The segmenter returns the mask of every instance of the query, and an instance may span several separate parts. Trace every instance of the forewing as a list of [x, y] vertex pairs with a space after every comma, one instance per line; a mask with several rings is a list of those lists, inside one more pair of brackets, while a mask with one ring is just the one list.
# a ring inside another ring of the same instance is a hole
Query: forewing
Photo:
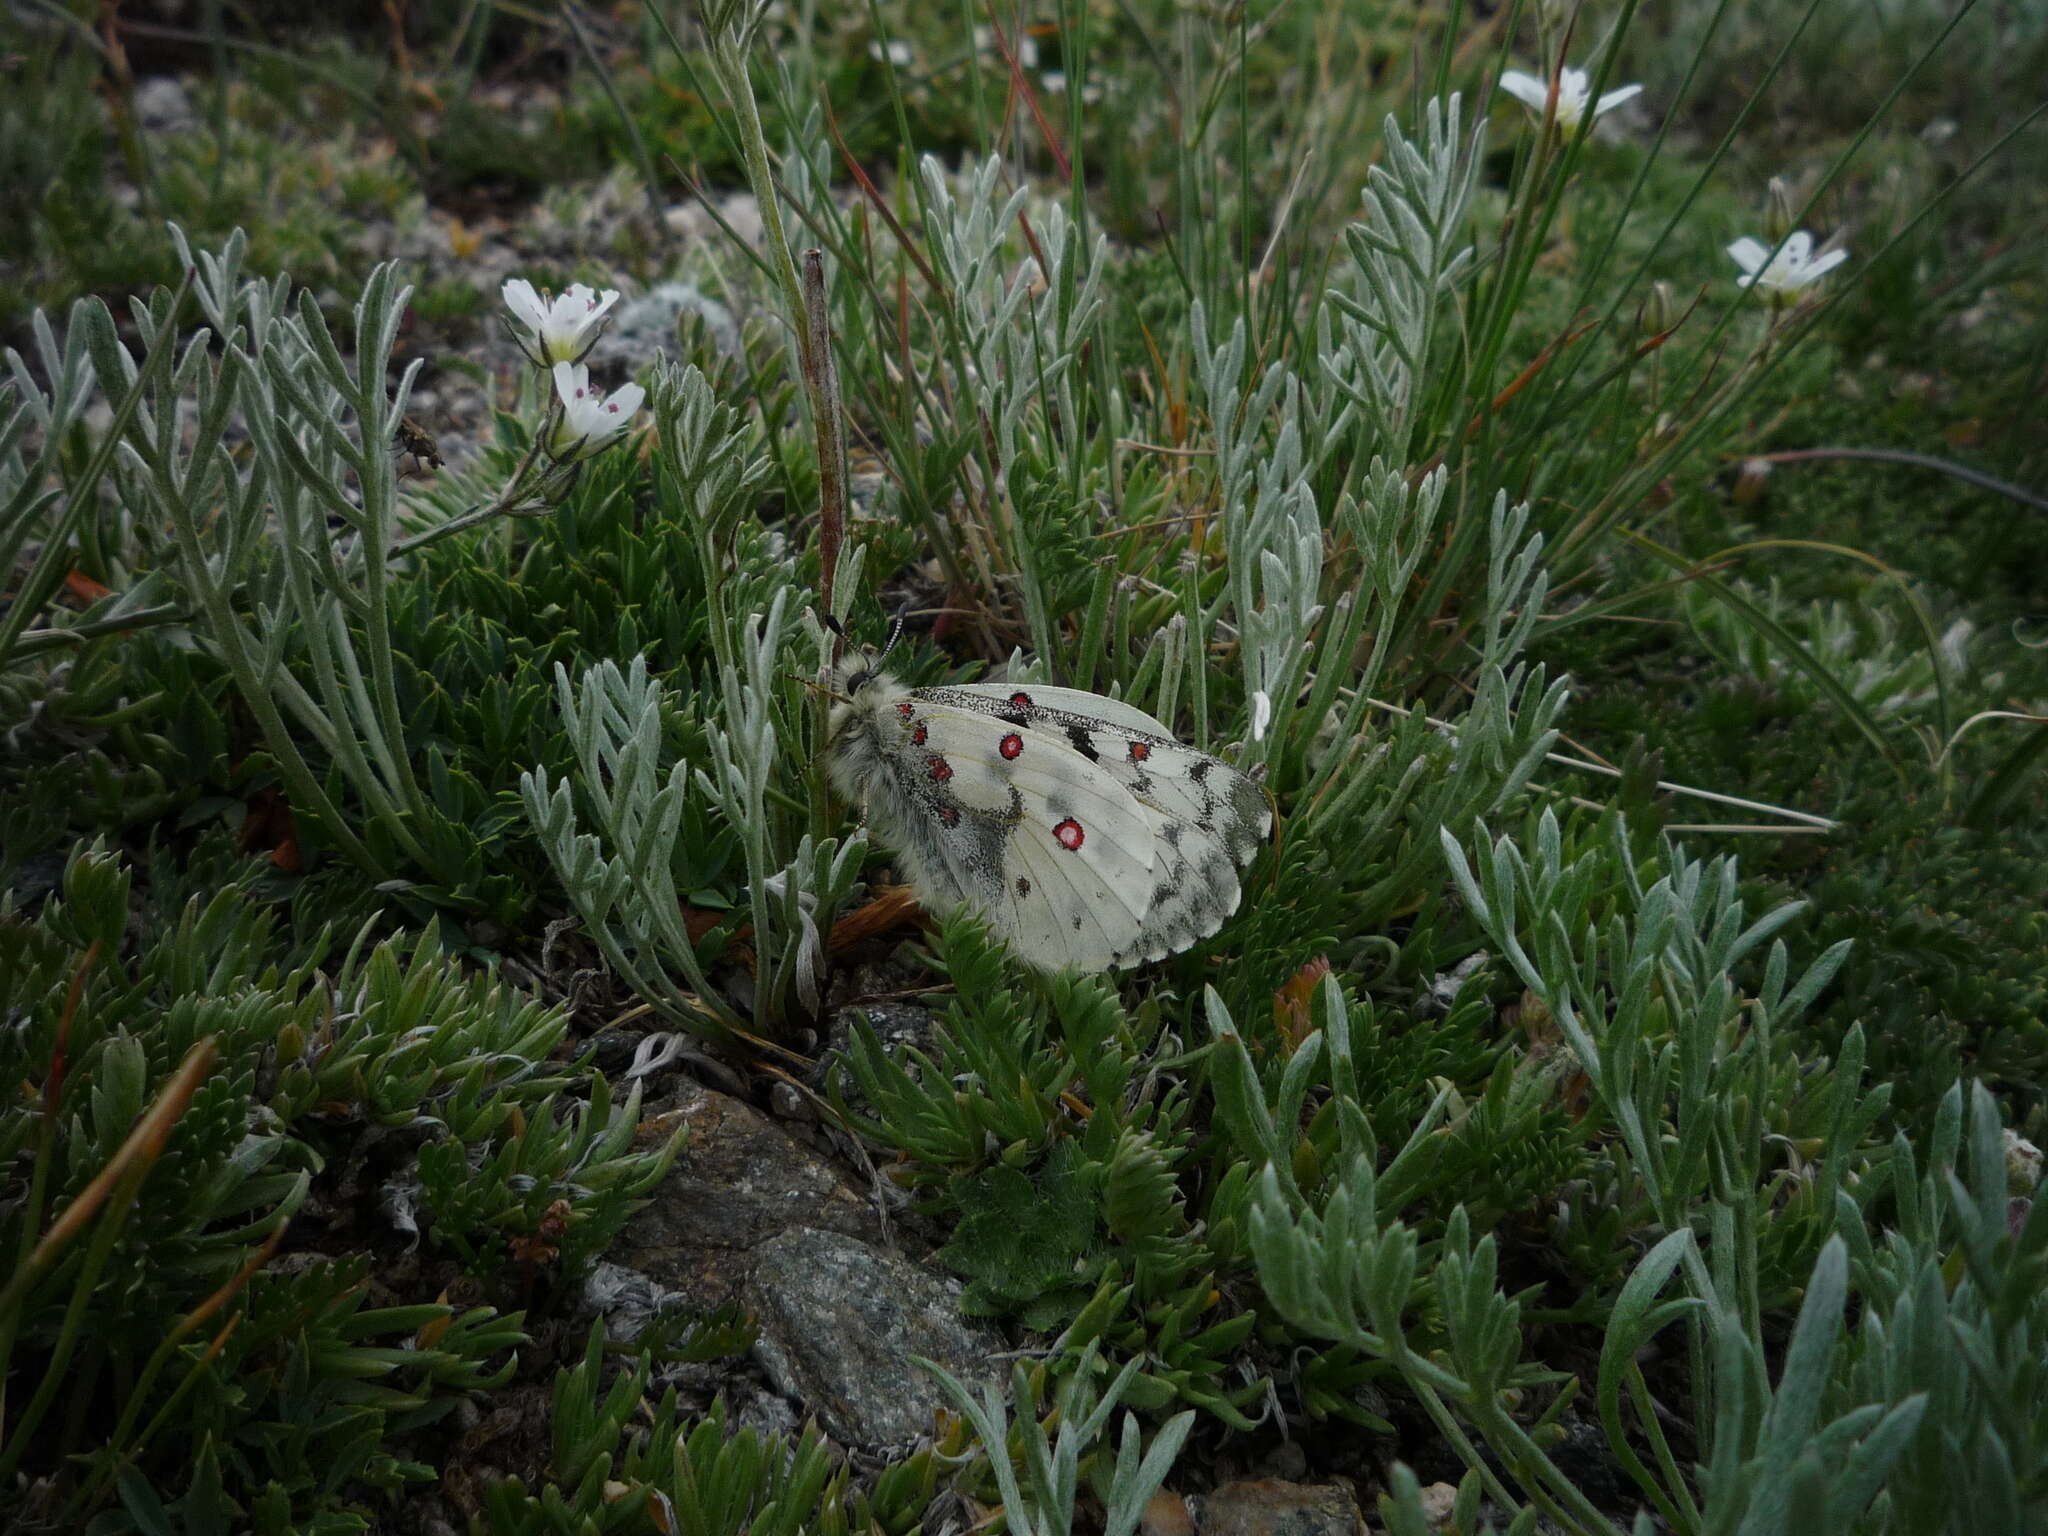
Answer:
[[968, 684], [920, 691], [931, 694], [958, 695], [965, 699], [983, 701], [978, 707], [995, 706], [998, 710], [1026, 714], [1045, 712], [1093, 722], [1104, 722], [1131, 731], [1172, 741], [1174, 735], [1166, 725], [1133, 705], [1083, 690], [1034, 684]]
[[917, 690], [915, 696], [977, 712], [1035, 731], [1060, 736], [1076, 752], [1122, 783], [1136, 798], [1222, 841], [1237, 864], [1249, 863], [1271, 827], [1271, 809], [1263, 791], [1254, 781], [1215, 757], [1179, 742], [1159, 721], [1125, 703], [1078, 690], [1031, 685], [979, 685]]
[[907, 695], [912, 713], [901, 717], [896, 782], [904, 788], [904, 818], [918, 825], [896, 842], [923, 841], [931, 859], [944, 866], [929, 882], [936, 888], [953, 887], [1030, 961], [1046, 968], [1104, 969], [1141, 945], [1155, 884], [1153, 819], [1117, 778], [1072, 748], [1065, 735], [979, 707], [962, 708], [951, 690], [917, 690]]
[[1123, 786], [1144, 813], [1153, 845], [1152, 881], [1138, 938], [1114, 957], [1118, 965], [1163, 958], [1214, 934], [1237, 908], [1242, 897], [1237, 870], [1252, 861], [1271, 829], [1271, 806], [1260, 785], [1221, 760], [1178, 741], [1158, 721], [1131, 706], [1087, 692], [1039, 686], [972, 686], [918, 691], [928, 703], [991, 717], [1012, 729], [1024, 744], [1059, 743], [1091, 769]]

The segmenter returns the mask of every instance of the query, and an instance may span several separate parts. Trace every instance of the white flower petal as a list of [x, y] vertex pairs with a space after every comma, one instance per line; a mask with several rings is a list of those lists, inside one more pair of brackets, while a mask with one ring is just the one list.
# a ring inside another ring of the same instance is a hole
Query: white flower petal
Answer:
[[1643, 88], [1640, 84], [1631, 84], [1605, 93], [1600, 97], [1595, 109], [1596, 117], [1605, 114], [1639, 94]]
[[1801, 230], [1790, 234], [1784, 242], [1778, 262], [1794, 268], [1803, 267], [1809, 259], [1813, 244], [1812, 237], [1808, 232]]
[[1727, 254], [1741, 266], [1745, 272], [1753, 275], [1762, 268], [1769, 256], [1769, 250], [1753, 237], [1742, 237], [1727, 247]]
[[590, 384], [587, 366], [559, 361], [551, 371], [560, 405], [560, 418], [548, 440], [547, 450], [557, 463], [571, 464], [599, 452], [629, 426], [645, 399], [645, 392], [638, 385], [628, 384], [604, 399]]
[[507, 280], [501, 291], [503, 299], [516, 318], [537, 332], [545, 321], [547, 309], [531, 282], [522, 278]]
[[572, 332], [580, 327], [585, 307], [577, 295], [576, 288], [572, 288], [554, 298], [548, 312], [545, 328], [551, 334]]
[[1827, 252], [1812, 260], [1805, 268], [1805, 275], [1808, 281], [1815, 280], [1848, 259], [1850, 252], [1844, 248]]
[[1273, 710], [1269, 694], [1264, 690], [1256, 690], [1253, 697], [1253, 711], [1252, 732], [1254, 741], [1262, 741], [1271, 721]]
[[1538, 114], [1542, 113], [1548, 101], [1548, 84], [1524, 72], [1512, 70], [1502, 73], [1498, 83], [1500, 88]]

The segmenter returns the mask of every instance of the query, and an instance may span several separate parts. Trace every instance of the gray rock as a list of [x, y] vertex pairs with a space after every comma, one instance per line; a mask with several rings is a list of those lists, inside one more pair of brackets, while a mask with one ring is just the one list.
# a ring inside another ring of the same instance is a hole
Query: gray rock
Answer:
[[801, 1400], [835, 1441], [865, 1448], [903, 1445], [931, 1432], [935, 1411], [944, 1401], [933, 1378], [913, 1363], [913, 1357], [929, 1358], [964, 1380], [993, 1378], [997, 1339], [960, 1319], [956, 1286], [909, 1261], [838, 1233], [795, 1229], [762, 1246], [744, 1299], [761, 1326], [754, 1356], [780, 1391]]
[[[863, 1002], [835, 1009], [830, 1016], [825, 1049], [820, 1052], [810, 1086], [824, 1092], [836, 1066], [855, 1043], [857, 1021], [872, 1029], [889, 1056], [900, 1060], [910, 1051], [930, 1053], [938, 1021], [929, 1009], [887, 999]], [[855, 995], [866, 996], [886, 992], [898, 983], [875, 968], [863, 968], [854, 978]], [[871, 1111], [849, 1071], [838, 1071], [839, 1080], [853, 1106]]]
[[1234, 1481], [1220, 1486], [1201, 1500], [1196, 1523], [1201, 1536], [1364, 1536], [1366, 1526], [1350, 1488], [1342, 1483], [1303, 1484], [1275, 1479]]
[[132, 104], [138, 124], [144, 131], [154, 134], [184, 133], [196, 126], [198, 120], [186, 89], [177, 79], [169, 76], [152, 76], [138, 82], [133, 93]]
[[845, 1182], [836, 1163], [793, 1137], [787, 1129], [747, 1105], [689, 1079], [679, 1079], [672, 1094], [643, 1111], [642, 1145], [654, 1145], [685, 1121], [689, 1132], [675, 1165], [608, 1251], [607, 1258], [680, 1295], [684, 1306], [706, 1310], [735, 1299], [766, 1243], [791, 1229], [801, 1228], [879, 1239], [881, 1222], [866, 1198]]
[[1436, 1482], [1420, 1489], [1419, 1496], [1424, 1516], [1433, 1530], [1441, 1530], [1449, 1524], [1454, 1513], [1458, 1494], [1457, 1486], [1447, 1482]]
[[734, 192], [719, 199], [719, 215], [732, 232], [732, 236], [695, 200], [673, 205], [664, 211], [664, 222], [670, 234], [683, 243], [702, 242], [714, 244], [723, 250], [733, 235], [750, 245], [758, 246], [763, 238], [764, 226], [758, 204], [750, 193]]
[[726, 355], [737, 355], [740, 344], [738, 323], [729, 309], [688, 282], [663, 282], [642, 295], [622, 301], [613, 311], [612, 322], [589, 353], [592, 366], [618, 364], [635, 371], [660, 357], [678, 357], [677, 325], [680, 318], [690, 313], [702, 318], [715, 345]]

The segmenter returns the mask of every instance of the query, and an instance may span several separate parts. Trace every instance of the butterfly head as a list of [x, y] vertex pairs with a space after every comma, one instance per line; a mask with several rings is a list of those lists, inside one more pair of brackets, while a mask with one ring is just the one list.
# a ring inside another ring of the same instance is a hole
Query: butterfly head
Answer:
[[[840, 664], [833, 672], [829, 686], [843, 703], [852, 703], [861, 693], [879, 680], [887, 682], [887, 675], [880, 670], [903, 634], [908, 612], [907, 605], [896, 614], [887, 639], [879, 651], [864, 652], [859, 660]], [[827, 620], [828, 627], [843, 639], [848, 638], [837, 618]]]
[[860, 696], [876, 688], [877, 683], [888, 683], [888, 674], [880, 670], [877, 657], [851, 658], [829, 672], [823, 680], [824, 689], [836, 705], [841, 708], [866, 701]]

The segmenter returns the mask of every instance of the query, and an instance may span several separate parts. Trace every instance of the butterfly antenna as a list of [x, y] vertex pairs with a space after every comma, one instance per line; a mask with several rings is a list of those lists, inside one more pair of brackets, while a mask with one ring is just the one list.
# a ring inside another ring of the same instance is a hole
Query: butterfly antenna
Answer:
[[815, 679], [793, 672], [784, 672], [785, 678], [835, 703], [849, 703], [847, 696]]
[[910, 604], [906, 601], [897, 611], [888, 637], [874, 664], [878, 666], [887, 659], [901, 638], [910, 612]]

